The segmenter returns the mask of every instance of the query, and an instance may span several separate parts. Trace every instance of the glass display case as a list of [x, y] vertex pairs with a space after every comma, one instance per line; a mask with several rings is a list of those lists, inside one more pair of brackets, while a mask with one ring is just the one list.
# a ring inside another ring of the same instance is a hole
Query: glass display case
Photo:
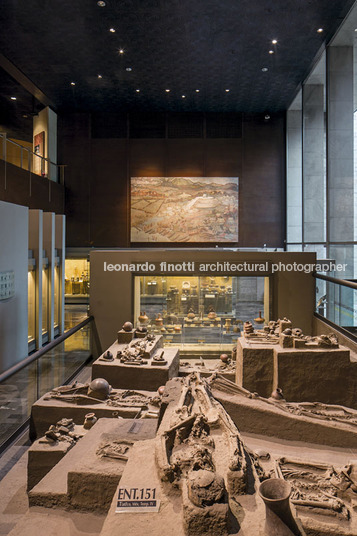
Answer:
[[54, 278], [54, 318], [53, 318], [55, 334], [56, 336], [58, 333], [59, 326], [60, 310], [60, 281], [61, 277], [60, 270], [60, 259], [57, 250], [55, 250], [55, 255]]
[[32, 255], [32, 251], [29, 251], [28, 266], [28, 337], [29, 351], [31, 351], [35, 348], [36, 328], [36, 271], [35, 260]]
[[241, 327], [246, 320], [255, 321], [257, 325], [269, 320], [270, 308], [269, 277], [194, 276], [186, 277], [178, 276], [135, 276], [135, 319], [138, 325], [145, 326], [151, 332], [164, 335], [165, 345], [177, 345], [185, 349], [198, 349], [204, 346], [206, 350], [228, 349], [232, 347], [240, 333]]
[[49, 309], [48, 305], [49, 293], [49, 263], [45, 253], [45, 251], [43, 255], [42, 278], [42, 336], [43, 342], [47, 342], [48, 338], [49, 322]]
[[65, 299], [76, 299], [79, 301], [84, 298], [89, 298], [89, 262], [87, 258], [74, 258], [65, 260]]

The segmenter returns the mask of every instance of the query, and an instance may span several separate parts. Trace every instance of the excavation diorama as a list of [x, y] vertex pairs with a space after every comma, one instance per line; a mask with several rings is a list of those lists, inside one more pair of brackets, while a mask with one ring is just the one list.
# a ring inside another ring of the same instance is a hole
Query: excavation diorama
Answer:
[[[166, 535], [317, 536], [357, 536], [357, 461], [353, 457], [357, 442], [357, 364], [335, 335], [329, 334], [313, 337], [305, 334], [287, 318], [266, 322], [260, 313], [254, 320], [242, 322], [232, 347], [210, 361], [202, 344], [201, 355], [188, 361], [173, 344], [165, 344], [161, 319], [151, 321], [143, 311], [137, 324], [128, 321], [119, 329], [114, 342], [92, 365], [92, 379], [86, 384], [74, 383], [54, 388], [33, 405], [31, 419], [31, 435], [33, 443], [29, 450], [27, 491], [31, 508], [38, 507], [95, 512], [106, 515], [100, 536], [118, 534], [155, 536], [164, 530]], [[217, 317], [207, 310], [206, 316], [214, 328]], [[187, 321], [195, 322], [195, 313], [187, 311]]]

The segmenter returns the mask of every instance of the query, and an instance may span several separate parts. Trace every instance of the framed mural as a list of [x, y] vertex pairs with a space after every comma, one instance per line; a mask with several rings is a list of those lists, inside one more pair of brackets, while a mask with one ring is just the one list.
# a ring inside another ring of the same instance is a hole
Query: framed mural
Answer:
[[238, 177], [131, 177], [131, 242], [224, 242], [230, 243], [238, 241], [238, 206], [239, 200]]

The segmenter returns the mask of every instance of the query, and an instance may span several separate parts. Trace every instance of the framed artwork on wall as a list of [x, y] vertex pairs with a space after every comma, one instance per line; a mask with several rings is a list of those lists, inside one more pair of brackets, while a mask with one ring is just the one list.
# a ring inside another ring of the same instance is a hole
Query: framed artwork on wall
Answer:
[[153, 243], [170, 242], [176, 243], [185, 242], [199, 243], [214, 242], [233, 243], [238, 241], [238, 208], [239, 200], [238, 177], [131, 177], [131, 242]]
[[45, 157], [45, 132], [43, 131], [34, 136], [33, 143], [34, 147], [33, 152], [34, 152], [33, 163], [33, 169], [35, 174], [41, 175], [45, 175], [45, 170], [44, 163], [41, 157]]

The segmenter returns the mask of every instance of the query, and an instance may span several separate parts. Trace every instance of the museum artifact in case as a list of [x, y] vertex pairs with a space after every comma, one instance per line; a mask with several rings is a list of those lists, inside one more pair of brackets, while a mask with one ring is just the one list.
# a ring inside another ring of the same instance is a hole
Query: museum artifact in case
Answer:
[[175, 276], [161, 275], [159, 276], [135, 276], [135, 309], [134, 314], [138, 326], [145, 326], [150, 333], [159, 334], [164, 336], [165, 345], [179, 345], [186, 349], [205, 346], [205, 350], [212, 349], [229, 349], [236, 340], [246, 319], [255, 319], [258, 325], [265, 318], [268, 322], [270, 313], [269, 286], [269, 277], [239, 277], [206, 275], [202, 276]]
[[75, 299], [88, 298], [89, 294], [89, 262], [87, 258], [71, 258], [65, 260], [65, 297]]
[[49, 323], [49, 262], [45, 251], [43, 251], [42, 277], [42, 341], [43, 343], [48, 341]]
[[29, 249], [28, 268], [28, 337], [29, 351], [35, 350], [36, 326], [36, 262], [33, 256], [33, 252]]

